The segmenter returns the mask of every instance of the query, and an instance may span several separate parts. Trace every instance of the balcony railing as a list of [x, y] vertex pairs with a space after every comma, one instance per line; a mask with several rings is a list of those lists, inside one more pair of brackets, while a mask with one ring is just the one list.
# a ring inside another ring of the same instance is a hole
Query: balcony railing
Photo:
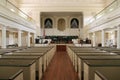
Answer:
[[94, 16], [89, 20], [89, 24], [100, 18], [109, 13], [113, 11], [119, 7], [120, 7], [120, 0], [116, 0], [114, 1], [109, 5], [106, 7], [101, 11]]
[[5, 6], [13, 12], [17, 14], [22, 17], [28, 21], [32, 23], [35, 23], [35, 20], [34, 20], [29, 16], [17, 7], [9, 1], [7, 0], [0, 0], [0, 4], [1, 4]]

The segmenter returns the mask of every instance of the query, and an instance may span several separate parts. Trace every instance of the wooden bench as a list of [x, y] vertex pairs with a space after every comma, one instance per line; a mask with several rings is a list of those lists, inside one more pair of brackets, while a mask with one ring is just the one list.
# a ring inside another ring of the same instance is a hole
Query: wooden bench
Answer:
[[101, 56], [97, 55], [95, 55], [91, 56], [93, 55], [89, 56], [85, 55], [87, 56], [79, 56], [78, 61], [78, 75], [81, 80], [83, 77], [83, 72], [84, 74], [83, 69], [83, 60], [113, 60], [113, 59], [115, 60], [118, 59], [116, 60], [120, 59], [120, 56], [115, 55], [117, 56], [111, 55], [101, 55], [103, 56], [99, 55]]
[[107, 68], [112, 67], [110, 68], [114, 67], [112, 68], [118, 68], [119, 67], [120, 69], [120, 59], [118, 60], [84, 60], [84, 64], [83, 62], [84, 66], [83, 64], [84, 70], [84, 80], [94, 80], [94, 73], [97, 69], [105, 67]]
[[97, 80], [119, 80], [120, 78], [119, 73], [120, 75], [120, 67], [114, 67], [116, 68], [110, 67], [102, 67], [98, 69], [95, 71], [95, 74], [94, 79]]
[[2, 59], [6, 59], [19, 60], [36, 60], [36, 78], [38, 79], [39, 77], [39, 80], [41, 80], [42, 76], [42, 57], [40, 56], [16, 56], [8, 55], [4, 55], [6, 56], [1, 56]]
[[26, 80], [35, 80], [35, 76], [36, 76], [35, 72], [36, 70], [35, 65], [36, 63], [35, 62], [37, 61], [33, 60], [20, 60], [6, 59], [0, 59], [0, 68], [7, 68], [11, 67], [16, 68], [23, 69], [23, 79]]
[[0, 67], [0, 80], [23, 80], [23, 70], [16, 67], [17, 68], [9, 67], [5, 68], [7, 67]]

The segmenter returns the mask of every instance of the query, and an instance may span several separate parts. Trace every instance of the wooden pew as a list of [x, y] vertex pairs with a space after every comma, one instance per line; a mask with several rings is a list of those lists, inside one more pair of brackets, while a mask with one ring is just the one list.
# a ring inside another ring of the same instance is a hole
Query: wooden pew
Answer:
[[17, 49], [11, 48], [13, 49], [10, 48], [6, 49], [8, 48], [4, 49], [0, 49], [0, 53], [3, 52], [13, 52], [19, 50]]
[[37, 79], [41, 80], [42, 76], [42, 56], [15, 56], [9, 55], [5, 55], [0, 57], [3, 59], [8, 59], [17, 60], [15, 59], [20, 60], [36, 60], [36, 75]]
[[89, 56], [85, 55], [87, 56], [79, 56], [78, 61], [78, 75], [81, 80], [83, 77], [83, 72], [84, 74], [83, 69], [83, 60], [113, 60], [113, 59], [115, 60], [118, 59], [116, 60], [120, 59], [120, 56], [110, 55], [101, 55], [103, 56], [99, 55], [101, 56], [97, 55], [92, 55], [94, 56], [90, 55], [92, 56], [87, 55]]
[[98, 69], [102, 67], [107, 67], [105, 68], [109, 67], [107, 68], [111, 67], [115, 68], [116, 67], [120, 67], [120, 59], [116, 60], [84, 60], [84, 64], [83, 62], [84, 66], [83, 64], [84, 68], [84, 80], [94, 80], [94, 72]]
[[[56, 48], [55, 50], [55, 46], [50, 46], [46, 47], [34, 47], [24, 50], [15, 52], [18, 53], [30, 53], [28, 54], [35, 53], [33, 54], [37, 53], [35, 54], [39, 53], [43, 56], [42, 58], [44, 59], [42, 60], [43, 62], [44, 67], [43, 65], [44, 69], [44, 73], [45, 72], [47, 67], [49, 64], [51, 60], [54, 55]], [[43, 54], [41, 54], [41, 53], [42, 53]]]
[[0, 55], [4, 55], [2, 54], [13, 52], [23, 50], [27, 49], [27, 47], [14, 47], [16, 48], [12, 48], [0, 49]]
[[23, 80], [23, 70], [18, 68], [8, 67], [9, 68], [4, 67], [0, 67], [0, 80]]
[[[80, 79], [81, 78], [80, 74], [81, 76], [81, 72], [83, 72], [83, 68], [81, 67], [82, 65], [82, 59], [84, 59], [80, 57], [85, 56], [99, 56], [100, 58], [104, 56], [117, 56], [117, 54], [113, 53], [112, 54], [108, 53], [106, 53], [100, 52], [102, 53], [98, 52], [100, 53], [76, 53], [75, 62], [74, 61], [76, 73], [77, 71], [79, 74]], [[80, 65], [81, 65], [81, 66], [80, 67]]]
[[[95, 53], [99, 54], [97, 53], [103, 54], [101, 53], [106, 53], [107, 54], [109, 52], [97, 50], [89, 50], [91, 49], [88, 50], [84, 48], [86, 50], [82, 50], [82, 51], [78, 49], [73, 50], [71, 51], [72, 53], [71, 52], [72, 58], [72, 60], [74, 67], [77, 62], [77, 54], [88, 54]], [[75, 68], [77, 72], [77, 67], [75, 67]], [[96, 54], [95, 54], [95, 55], [96, 55]]]
[[4, 54], [7, 55], [11, 56], [9, 55], [14, 56], [42, 56], [42, 67], [43, 73], [46, 69], [47, 63], [46, 62], [46, 58], [45, 54], [47, 53], [32, 53], [34, 52], [28, 53], [18, 53], [20, 52], [16, 53], [18, 52], [10, 54]]
[[115, 68], [111, 67], [102, 67], [98, 69], [95, 71], [94, 79], [97, 80], [119, 80], [120, 78], [119, 73], [120, 75], [120, 67], [113, 67]]
[[[68, 55], [69, 55], [72, 62], [73, 62], [73, 66], [75, 67], [76, 73], [78, 71], [77, 68], [78, 60], [77, 55], [79, 54], [83, 55], [81, 54], [85, 55], [84, 54], [90, 55], [88, 54], [92, 55], [90, 54], [96, 55], [97, 52], [97, 56], [99, 52], [101, 56], [103, 52], [105, 55], [111, 55], [107, 53], [109, 52], [97, 50], [94, 48], [76, 48], [72, 49], [68, 47], [67, 49], [68, 53]], [[83, 51], [83, 49], [84, 49], [84, 50]]]
[[[27, 58], [31, 59], [30, 58], [32, 59], [32, 56], [42, 56], [40, 59], [42, 60], [39, 60], [39, 65], [37, 61], [37, 64], [40, 66], [42, 66], [42, 63], [44, 68], [43, 69], [45, 72], [47, 65], [48, 65], [50, 61], [48, 63], [48, 60], [51, 60], [53, 55], [54, 55], [55, 49], [55, 47], [53, 46], [49, 46], [51, 47], [34, 47], [22, 50], [11, 54], [9, 53], [10, 54], [6, 54], [4, 55], [9, 55], [9, 58], [12, 58], [17, 59], [14, 57], [21, 58], [22, 58], [23, 55], [25, 60], [25, 58], [29, 59]], [[41, 71], [42, 67], [38, 67], [37, 70], [38, 71], [40, 71], [37, 73], [41, 73], [39, 75], [39, 80], [41, 79], [42, 75], [42, 69]], [[48, 58], [47, 60], [47, 55], [45, 54], [48, 54]], [[5, 59], [5, 56], [4, 57]], [[27, 57], [28, 56], [30, 57]], [[41, 69], [38, 69], [39, 68]]]
[[35, 64], [36, 60], [20, 60], [6, 59], [2, 59], [1, 57], [0, 62], [0, 68], [4, 68], [2, 67], [6, 68], [13, 67], [11, 68], [16, 68], [23, 69], [23, 79], [26, 80], [35, 80], [36, 73], [35, 75], [35, 73], [36, 69], [35, 71], [35, 66], [36, 62]]
[[72, 54], [72, 52], [75, 53], [85, 53], [89, 52], [87, 53], [92, 52], [90, 53], [94, 52], [92, 53], [98, 52], [96, 53], [101, 52], [99, 53], [103, 52], [107, 52], [105, 51], [98, 50], [96, 49], [91, 47], [87, 48], [75, 47], [73, 48], [67, 47], [67, 50], [70, 55], [71, 53], [71, 58], [72, 56], [71, 52]]

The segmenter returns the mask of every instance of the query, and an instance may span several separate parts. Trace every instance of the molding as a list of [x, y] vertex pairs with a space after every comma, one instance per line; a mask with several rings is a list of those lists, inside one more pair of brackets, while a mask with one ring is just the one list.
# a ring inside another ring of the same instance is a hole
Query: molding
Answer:
[[88, 25], [90, 26], [89, 30], [90, 32], [97, 31], [103, 29], [107, 29], [112, 28], [110, 29], [115, 28], [117, 27], [114, 27], [120, 25], [119, 21], [120, 23], [120, 11], [119, 13], [120, 8], [117, 9], [109, 13], [98, 19], [90, 24]]
[[[1, 11], [0, 11], [0, 18], [1, 18], [1, 22], [0, 23], [5, 25], [4, 25], [11, 26], [7, 24], [4, 24], [4, 22], [10, 21], [9, 22], [11, 22], [26, 27], [26, 28], [29, 28], [35, 30], [36, 28], [35, 28], [36, 26], [35, 25], [27, 21], [28, 21], [8, 9], [5, 6], [0, 5]], [[11, 25], [12, 28], [12, 25]], [[7, 20], [5, 21], [5, 20]], [[2, 23], [3, 22], [3, 23]]]
[[[26, 4], [28, 3], [23, 4], [19, 4], [19, 6], [21, 6], [25, 8], [27, 7], [31, 8], [32, 7], [39, 7], [37, 8], [42, 7], [49, 7], [47, 6], [52, 7], [83, 7], [87, 8], [88, 7], [93, 7], [91, 8], [95, 7], [93, 8], [99, 7], [103, 7], [105, 5], [103, 3], [99, 4], [95, 4], [85, 3], [81, 3], [77, 2], [79, 3], [67, 3], [67, 6], [66, 3], [39, 3], [33, 4], [35, 3]], [[86, 6], [86, 4], [87, 4], [87, 5]]]

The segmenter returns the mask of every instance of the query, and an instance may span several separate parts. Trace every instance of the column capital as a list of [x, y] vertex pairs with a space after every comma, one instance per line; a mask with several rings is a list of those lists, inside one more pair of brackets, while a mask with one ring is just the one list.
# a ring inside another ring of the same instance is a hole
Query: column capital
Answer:
[[7, 27], [5, 25], [1, 24], [0, 23], [0, 27]]
[[101, 29], [101, 31], [105, 31], [105, 29]]
[[18, 32], [22, 33], [22, 30], [18, 30]]
[[2, 25], [2, 27], [1, 25], [2, 29], [6, 29], [6, 26]]
[[32, 32], [27, 32], [28, 35], [32, 34], [30, 33]]

